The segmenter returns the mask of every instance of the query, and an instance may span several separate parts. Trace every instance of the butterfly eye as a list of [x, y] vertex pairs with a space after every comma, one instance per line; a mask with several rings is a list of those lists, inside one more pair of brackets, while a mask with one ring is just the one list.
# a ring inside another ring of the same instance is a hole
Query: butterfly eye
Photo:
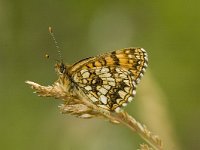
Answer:
[[63, 62], [62, 64], [61, 62], [60, 66], [59, 70], [60, 68], [60, 73], [64, 74], [66, 70], [66, 68]]

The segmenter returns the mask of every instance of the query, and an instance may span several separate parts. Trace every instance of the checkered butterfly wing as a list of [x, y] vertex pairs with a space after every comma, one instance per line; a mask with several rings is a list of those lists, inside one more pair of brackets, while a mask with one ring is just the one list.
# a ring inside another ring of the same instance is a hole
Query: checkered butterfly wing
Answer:
[[136, 93], [136, 86], [139, 82], [144, 73], [147, 66], [147, 55], [144, 49], [140, 48], [127, 48], [118, 50], [95, 57], [91, 57], [80, 61], [73, 65], [70, 70], [69, 70], [73, 80], [78, 89], [82, 91], [92, 102], [98, 106], [108, 110], [112, 110], [119, 111], [121, 106], [126, 106], [128, 102], [132, 101]]

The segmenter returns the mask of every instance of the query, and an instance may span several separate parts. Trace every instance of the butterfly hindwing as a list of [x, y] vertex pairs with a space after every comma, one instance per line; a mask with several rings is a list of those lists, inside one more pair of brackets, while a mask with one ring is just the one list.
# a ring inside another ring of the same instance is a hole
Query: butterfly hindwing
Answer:
[[80, 90], [82, 90], [85, 95], [95, 104], [99, 106], [109, 110], [114, 110], [119, 108], [117, 107], [126, 106], [128, 101], [132, 101], [136, 93], [136, 84], [133, 78], [132, 79], [132, 74], [129, 70], [123, 69], [119, 67], [96, 67], [98, 68], [84, 69], [74, 75], [74, 80], [78, 86]]

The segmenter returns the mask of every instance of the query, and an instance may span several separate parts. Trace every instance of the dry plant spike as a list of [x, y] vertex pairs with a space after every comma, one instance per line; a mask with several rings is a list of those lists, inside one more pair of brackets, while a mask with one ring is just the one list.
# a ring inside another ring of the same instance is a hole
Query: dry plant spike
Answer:
[[[90, 57], [82, 60], [78, 62], [73, 65], [65, 65], [61, 59], [55, 66], [55, 68], [59, 78], [53, 85], [49, 86], [43, 86], [31, 81], [26, 81], [36, 93], [40, 96], [48, 97], [52, 97], [63, 100], [63, 104], [59, 106], [61, 113], [66, 114], [70, 114], [82, 118], [92, 118], [96, 117], [108, 120], [114, 123], [120, 123], [128, 127], [133, 131], [137, 133], [149, 144], [156, 150], [162, 150], [162, 141], [158, 137], [153, 134], [144, 126], [122, 109], [122, 107], [127, 105], [127, 103], [132, 101], [136, 93], [136, 87], [143, 75], [147, 66], [147, 55], [146, 51], [142, 48], [125, 48], [108, 53], [104, 54], [94, 57]], [[55, 41], [55, 39], [51, 28], [50, 31]]]
[[147, 145], [147, 144], [140, 144], [140, 149], [137, 150], [154, 150]]
[[87, 100], [86, 99], [82, 99], [80, 100], [76, 98], [72, 99], [71, 98], [69, 102], [69, 97], [64, 94], [65, 92], [63, 88], [59, 86], [63, 86], [57, 83], [52, 86], [42, 86], [34, 82], [30, 81], [26, 81], [26, 83], [30, 85], [32, 89], [34, 89], [36, 93], [40, 96], [49, 97], [53, 97], [61, 99], [65, 102], [59, 106], [61, 113], [65, 114], [69, 114], [82, 118], [91, 118], [95, 117], [107, 119], [113, 122], [119, 123], [123, 124], [128, 127], [133, 131], [137, 133], [148, 143], [155, 149], [158, 150], [162, 150], [162, 142], [158, 137], [158, 136], [152, 134], [147, 128], [147, 127], [141, 124], [135, 119], [126, 112], [122, 112], [118, 113], [114, 112], [108, 112], [108, 111], [98, 107], [91, 103]]

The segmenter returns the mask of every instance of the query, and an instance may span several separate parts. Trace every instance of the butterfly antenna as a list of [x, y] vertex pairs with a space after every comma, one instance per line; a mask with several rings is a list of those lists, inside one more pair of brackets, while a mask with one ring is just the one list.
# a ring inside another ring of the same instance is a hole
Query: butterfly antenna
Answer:
[[53, 27], [49, 27], [49, 32], [52, 37], [55, 44], [56, 48], [58, 52], [59, 58], [60, 56], [60, 61], [63, 62], [63, 60], [60, 48], [58, 45], [58, 43], [55, 38], [52, 28]]

